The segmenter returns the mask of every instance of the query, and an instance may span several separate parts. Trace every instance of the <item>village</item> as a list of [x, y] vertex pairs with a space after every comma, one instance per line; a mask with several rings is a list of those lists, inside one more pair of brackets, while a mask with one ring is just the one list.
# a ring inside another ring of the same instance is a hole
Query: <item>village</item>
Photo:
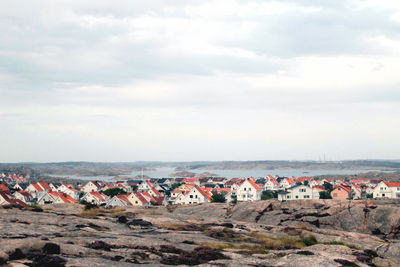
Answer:
[[269, 175], [261, 178], [250, 177], [246, 178], [203, 177], [185, 178], [165, 178], [142, 180], [129, 180], [113, 182], [95, 181], [89, 181], [85, 184], [62, 184], [50, 183], [43, 181], [29, 184], [29, 177], [17, 174], [0, 173], [0, 205], [19, 205], [23, 206], [35, 204], [43, 205], [57, 203], [75, 203], [88, 204], [109, 207], [162, 205], [185, 205], [214, 202], [224, 202], [231, 203], [264, 200], [276, 197], [279, 201], [297, 201], [311, 199], [325, 199], [352, 200], [371, 198], [380, 198], [393, 199], [400, 198], [400, 182], [392, 182], [368, 179], [324, 179], [320, 180], [309, 177], [282, 177]]

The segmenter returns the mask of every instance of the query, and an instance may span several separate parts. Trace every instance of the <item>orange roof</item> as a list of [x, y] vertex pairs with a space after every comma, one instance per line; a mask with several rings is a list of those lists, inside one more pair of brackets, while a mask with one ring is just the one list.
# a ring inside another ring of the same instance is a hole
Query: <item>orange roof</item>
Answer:
[[45, 190], [37, 183], [33, 183], [35, 184], [32, 184], [37, 191], [40, 192]]
[[47, 182], [39, 182], [39, 185], [45, 190], [52, 190], [50, 186], [49, 186]]
[[103, 194], [98, 192], [92, 191], [90, 192], [89, 192], [92, 196], [98, 199], [103, 202], [106, 201], [106, 195]]
[[124, 201], [127, 205], [132, 206], [132, 205], [129, 200], [128, 201], [127, 195], [116, 195], [116, 197], [122, 201]]
[[201, 194], [210, 201], [211, 201], [211, 197], [208, 195], [210, 194], [208, 194], [199, 187], [197, 186], [193, 187], [196, 188], [200, 193]]
[[199, 177], [194, 177], [192, 178], [184, 178], [182, 181], [182, 183], [193, 183], [197, 181], [198, 179], [199, 181]]
[[0, 191], [9, 191], [8, 187], [4, 184], [0, 184]]
[[400, 182], [383, 182], [389, 187], [400, 187]]
[[144, 198], [140, 192], [134, 192], [133, 194], [143, 203], [145, 204], [148, 203], [148, 202], [145, 197]]
[[261, 190], [257, 184], [254, 184], [256, 183], [252, 180], [248, 180], [248, 181], [257, 191]]

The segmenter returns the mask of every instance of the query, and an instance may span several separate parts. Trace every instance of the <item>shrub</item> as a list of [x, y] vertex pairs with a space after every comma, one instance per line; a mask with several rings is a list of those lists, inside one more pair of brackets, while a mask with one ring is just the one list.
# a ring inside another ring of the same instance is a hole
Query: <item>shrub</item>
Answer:
[[310, 246], [314, 245], [318, 243], [317, 239], [313, 236], [306, 236], [308, 237], [304, 237], [303, 236], [302, 241], [306, 246]]
[[206, 263], [213, 260], [223, 259], [227, 259], [219, 250], [206, 247], [197, 247], [191, 252], [187, 252], [183, 251], [180, 255], [163, 256], [160, 262], [164, 264], [171, 265], [196, 265]]
[[86, 202], [85, 205], [84, 209], [85, 211], [90, 210], [96, 208], [97, 208], [99, 207], [95, 204], [90, 203]]
[[212, 197], [212, 201], [210, 202], [217, 203], [225, 203], [226, 201], [226, 199], [224, 195], [220, 193], [216, 193], [218, 194], [213, 194]]
[[26, 210], [30, 210], [36, 212], [43, 212], [42, 206], [41, 208], [40, 206], [36, 204], [32, 204], [25, 207]]

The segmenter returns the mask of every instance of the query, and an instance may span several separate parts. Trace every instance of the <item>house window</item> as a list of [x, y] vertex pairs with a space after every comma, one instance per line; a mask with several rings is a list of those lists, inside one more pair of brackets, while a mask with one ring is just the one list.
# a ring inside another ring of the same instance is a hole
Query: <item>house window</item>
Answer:
[[198, 198], [197, 194], [196, 196], [195, 194], [195, 198]]
[[295, 198], [298, 199], [298, 195], [296, 195]]
[[290, 197], [288, 194], [287, 198], [289, 199]]
[[135, 201], [135, 204], [138, 204], [138, 201]]
[[190, 198], [193, 198], [193, 195], [190, 195]]
[[244, 191], [246, 191], [246, 188], [244, 188]]
[[249, 188], [249, 191], [251, 191], [251, 188]]
[[385, 197], [385, 194], [382, 194], [382, 197]]
[[337, 197], [337, 193], [334, 193], [333, 196], [336, 197]]
[[304, 195], [304, 199], [305, 198], [309, 199], [311, 197], [308, 195]]

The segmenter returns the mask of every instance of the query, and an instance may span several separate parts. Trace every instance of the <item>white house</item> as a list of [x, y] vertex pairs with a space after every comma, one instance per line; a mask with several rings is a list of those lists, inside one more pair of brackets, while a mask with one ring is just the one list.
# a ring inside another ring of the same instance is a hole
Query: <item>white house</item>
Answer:
[[89, 181], [82, 189], [82, 191], [86, 193], [93, 191], [98, 191], [103, 187], [106, 185], [101, 181]]
[[279, 190], [279, 183], [275, 181], [277, 180], [266, 178], [266, 182], [264, 186], [264, 189], [267, 190]]
[[400, 198], [400, 182], [389, 182], [383, 181], [379, 183], [378, 183], [374, 189], [373, 192], [373, 198]]
[[239, 185], [238, 189], [236, 190], [237, 200], [240, 201], [256, 201], [261, 199], [261, 188], [254, 183], [255, 182], [249, 179], [246, 179], [243, 183]]
[[32, 195], [29, 192], [25, 191], [15, 191], [15, 193], [13, 194], [16, 199], [18, 199], [27, 204], [29, 204], [33, 203], [34, 199]]
[[131, 202], [129, 200], [127, 195], [116, 195], [107, 202], [106, 207], [121, 207], [132, 206]]
[[87, 193], [80, 199], [88, 203], [97, 204], [95, 205], [100, 205], [107, 202], [108, 198], [107, 196], [99, 192], [92, 191]]
[[211, 202], [211, 198], [210, 197], [206, 192], [196, 185], [197, 186], [193, 186], [191, 190], [186, 192], [182, 191], [182, 193], [177, 196], [174, 202], [174, 204], [178, 204], [185, 205], [189, 204], [206, 203]]
[[285, 189], [288, 188], [289, 188], [295, 185], [296, 183], [293, 179], [287, 178], [285, 178], [281, 180], [280, 183], [280, 187]]
[[282, 192], [278, 193], [278, 200], [280, 201], [287, 200], [291, 200], [312, 199], [319, 199], [319, 191], [312, 188], [308, 186], [302, 185], [297, 185], [290, 188], [289, 188]]

